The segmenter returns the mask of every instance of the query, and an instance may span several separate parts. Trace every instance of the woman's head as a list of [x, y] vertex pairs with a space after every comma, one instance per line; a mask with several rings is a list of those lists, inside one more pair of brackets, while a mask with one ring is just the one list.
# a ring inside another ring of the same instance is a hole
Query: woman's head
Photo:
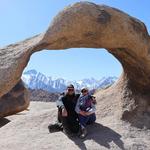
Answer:
[[89, 90], [87, 88], [83, 88], [81, 91], [82, 95], [87, 95]]

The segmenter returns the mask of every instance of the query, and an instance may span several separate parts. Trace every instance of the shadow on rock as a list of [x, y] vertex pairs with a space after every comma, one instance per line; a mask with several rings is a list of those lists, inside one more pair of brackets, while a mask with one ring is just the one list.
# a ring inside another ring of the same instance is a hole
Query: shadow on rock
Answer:
[[84, 141], [88, 140], [92, 140], [99, 144], [99, 145], [104, 146], [104, 147], [109, 149], [111, 148], [109, 143], [113, 142], [122, 150], [126, 149], [124, 148], [124, 144], [122, 140], [120, 139], [121, 137], [122, 136], [113, 130], [109, 128], [98, 123], [94, 123], [93, 125], [90, 125], [87, 127], [88, 133], [87, 137], [85, 139], [75, 138], [76, 137], [71, 138], [72, 142], [73, 140], [74, 142], [79, 148], [83, 150], [87, 150], [86, 145], [85, 146]]
[[0, 118], [0, 128], [4, 126], [8, 123], [11, 121], [5, 118]]

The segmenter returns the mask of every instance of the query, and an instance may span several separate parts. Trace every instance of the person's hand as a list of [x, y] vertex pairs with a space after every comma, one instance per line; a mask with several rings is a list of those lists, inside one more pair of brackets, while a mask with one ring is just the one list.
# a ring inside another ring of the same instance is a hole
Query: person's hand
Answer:
[[83, 116], [86, 116], [86, 112], [84, 111], [80, 111], [79, 114]]
[[67, 117], [68, 115], [67, 111], [64, 107], [62, 110], [62, 115], [63, 117]]
[[93, 114], [93, 112], [85, 112], [86, 117], [87, 116]]

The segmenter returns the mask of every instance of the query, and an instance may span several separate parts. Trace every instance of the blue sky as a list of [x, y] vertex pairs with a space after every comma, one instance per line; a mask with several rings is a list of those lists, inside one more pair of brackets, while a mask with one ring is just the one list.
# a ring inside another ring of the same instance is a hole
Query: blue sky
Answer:
[[[63, 77], [70, 80], [75, 80], [92, 77], [99, 79], [104, 76], [118, 76], [121, 74], [122, 70], [121, 64], [110, 54], [106, 50], [100, 49], [90, 49], [79, 48], [75, 49], [65, 50], [59, 51], [51, 51], [45, 50], [36, 53], [32, 55], [28, 64], [25, 70], [35, 69], [49, 76], [59, 77]], [[66, 6], [73, 3], [78, 2], [77, 0], [0, 0], [0, 20], [1, 18], [0, 27], [0, 47], [12, 43], [31, 37], [46, 30], [55, 15]], [[150, 1], [148, 0], [113, 0], [90, 0], [98, 4], [105, 4], [114, 7], [118, 8], [139, 19], [144, 22], [149, 30], [150, 26], [150, 18], [149, 11]]]

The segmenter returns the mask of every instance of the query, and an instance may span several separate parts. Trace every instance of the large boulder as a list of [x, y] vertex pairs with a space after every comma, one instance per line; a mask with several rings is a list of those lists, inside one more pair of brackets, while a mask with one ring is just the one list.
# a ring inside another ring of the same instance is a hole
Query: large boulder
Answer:
[[24, 110], [29, 106], [29, 101], [30, 103], [29, 98], [28, 91], [25, 87], [23, 82], [20, 80], [7, 94], [3, 95], [0, 99], [0, 117], [2, 117], [6, 116], [11, 115]]
[[66, 8], [57, 15], [52, 22], [47, 30], [43, 33], [34, 37], [18, 43], [10, 45], [0, 49], [0, 96], [2, 96], [12, 89], [15, 84], [20, 80], [22, 73], [28, 62], [30, 57], [33, 53], [44, 49], [55, 50], [79, 47], [92, 48], [104, 48], [115, 57], [119, 60], [122, 65], [123, 69], [122, 75], [115, 85], [109, 88], [105, 91], [100, 91], [96, 93], [97, 98], [98, 96], [98, 101], [102, 101], [101, 97], [103, 97], [103, 100], [107, 100], [113, 98], [112, 100], [117, 99], [117, 105], [118, 109], [114, 109], [114, 113], [117, 113], [118, 117], [131, 122], [134, 125], [141, 127], [145, 126], [150, 128], [150, 66], [150, 38], [146, 28], [144, 24], [139, 20], [115, 8], [103, 5], [97, 5], [93, 3], [85, 2], [80, 2]]

